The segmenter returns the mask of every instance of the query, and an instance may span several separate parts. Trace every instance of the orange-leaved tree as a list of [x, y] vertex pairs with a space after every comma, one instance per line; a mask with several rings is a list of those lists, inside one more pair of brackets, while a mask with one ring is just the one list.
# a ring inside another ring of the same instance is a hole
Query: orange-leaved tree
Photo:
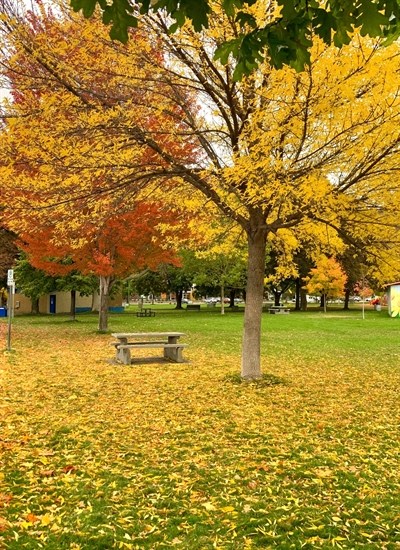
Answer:
[[[3, 120], [6, 130], [2, 135], [2, 173], [13, 180], [2, 179], [2, 193], [13, 206], [8, 212], [8, 225], [18, 232], [34, 264], [55, 273], [62, 274], [77, 269], [98, 274], [101, 281], [100, 329], [105, 327], [106, 298], [115, 278], [127, 275], [127, 270], [164, 261], [174, 262], [170, 252], [166, 254], [166, 226], [174, 226], [179, 210], [173, 203], [182, 195], [179, 174], [165, 173], [165, 163], [156, 162], [157, 153], [144, 142], [137, 143], [130, 133], [130, 120], [141, 119], [153, 131], [158, 130], [163, 147], [186, 163], [193, 163], [196, 157], [196, 147], [162, 130], [163, 126], [179, 128], [182, 117], [179, 106], [171, 105], [169, 109], [148, 110], [154, 102], [154, 90], [142, 83], [149, 66], [144, 67], [143, 58], [156, 59], [161, 55], [156, 43], [150, 44], [143, 32], [137, 34], [137, 45], [129, 49], [110, 43], [102, 26], [87, 22], [76, 28], [64, 13], [62, 3], [57, 14], [39, 4], [39, 13], [28, 12], [24, 18], [3, 19], [2, 38], [7, 38], [12, 45], [5, 54], [4, 75], [11, 88], [11, 100], [5, 100]], [[156, 174], [158, 178], [163, 179], [163, 193], [157, 193], [157, 187], [147, 190], [150, 178]], [[175, 196], [167, 207], [166, 203], [165, 188]], [[124, 71], [117, 63], [121, 56], [127, 56]]]
[[346, 282], [346, 276], [340, 265], [335, 258], [322, 255], [319, 259], [315, 268], [311, 269], [309, 276], [304, 279], [305, 286], [309, 294], [320, 294], [325, 313], [327, 306], [327, 300], [342, 297], [344, 294], [344, 289]]
[[118, 278], [122, 278], [145, 267], [155, 268], [162, 262], [178, 263], [175, 253], [167, 243], [165, 232], [160, 229], [160, 223], [173, 223], [170, 212], [165, 212], [161, 205], [146, 203], [137, 203], [131, 211], [124, 213], [115, 213], [105, 218], [102, 224], [88, 220], [73, 231], [66, 233], [62, 241], [54, 226], [36, 226], [35, 230], [20, 234], [20, 246], [26, 253], [33, 266], [53, 275], [64, 275], [73, 271], [78, 271], [84, 274], [93, 274], [100, 278], [99, 330], [103, 331], [108, 329], [108, 308], [110, 292]]

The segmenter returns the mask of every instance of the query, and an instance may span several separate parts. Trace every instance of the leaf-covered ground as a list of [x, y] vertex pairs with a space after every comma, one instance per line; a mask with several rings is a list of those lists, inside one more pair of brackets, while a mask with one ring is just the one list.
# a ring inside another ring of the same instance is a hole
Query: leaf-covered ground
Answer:
[[190, 319], [175, 316], [139, 321], [136, 317], [113, 322], [117, 329], [184, 329], [190, 346], [185, 351], [189, 364], [150, 364], [128, 367], [110, 363], [113, 352], [111, 335], [95, 333], [95, 319], [74, 323], [27, 318], [15, 321], [12, 352], [1, 352], [1, 392], [0, 549], [157, 549], [174, 547], [187, 549], [308, 548], [348, 548], [391, 549], [400, 548], [400, 477], [399, 320], [346, 318], [342, 316], [266, 316], [263, 365], [266, 378], [257, 384], [241, 383], [238, 377], [242, 317], [192, 313]]

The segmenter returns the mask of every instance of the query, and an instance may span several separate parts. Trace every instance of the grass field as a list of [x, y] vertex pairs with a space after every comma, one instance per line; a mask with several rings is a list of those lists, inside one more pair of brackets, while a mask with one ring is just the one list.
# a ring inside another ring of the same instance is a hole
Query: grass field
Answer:
[[[194, 312], [159, 310], [155, 318], [138, 318], [131, 313], [110, 316], [110, 331], [173, 330], [185, 332], [187, 364], [148, 364], [129, 367], [110, 363], [113, 353], [111, 334], [97, 334], [95, 315], [81, 315], [75, 323], [62, 316], [20, 317], [12, 322], [12, 352], [1, 351], [1, 394], [0, 549], [151, 549], [178, 548], [194, 550], [268, 548], [289, 549], [339, 548], [400, 549], [400, 369], [400, 320], [369, 310], [364, 321], [359, 310], [297, 313], [286, 315], [264, 315], [262, 351], [264, 379], [257, 383], [241, 383], [239, 377], [243, 313]], [[7, 319], [0, 319], [0, 330], [4, 344]]]

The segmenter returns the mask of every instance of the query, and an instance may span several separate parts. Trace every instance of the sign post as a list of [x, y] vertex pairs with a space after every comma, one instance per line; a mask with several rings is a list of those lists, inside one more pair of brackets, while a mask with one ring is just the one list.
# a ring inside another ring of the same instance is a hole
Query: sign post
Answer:
[[8, 292], [8, 322], [7, 345], [7, 350], [11, 352], [11, 326], [13, 314], [14, 306], [14, 298], [15, 288], [14, 273], [13, 269], [9, 269], [7, 278]]

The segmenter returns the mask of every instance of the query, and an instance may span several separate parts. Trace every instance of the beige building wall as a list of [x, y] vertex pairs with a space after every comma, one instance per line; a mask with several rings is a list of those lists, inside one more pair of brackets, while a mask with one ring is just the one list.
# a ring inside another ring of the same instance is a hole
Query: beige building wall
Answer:
[[[49, 314], [51, 310], [50, 304], [51, 296], [55, 296], [55, 313], [70, 313], [71, 296], [70, 292], [55, 292], [53, 293], [42, 296], [39, 301], [39, 312], [43, 314]], [[31, 313], [31, 300], [21, 293], [16, 293], [14, 299], [14, 309], [15, 315]], [[76, 299], [76, 307], [79, 308], [83, 307], [92, 309], [92, 307], [99, 303], [98, 296], [81, 296], [77, 292]], [[110, 300], [110, 306], [122, 306], [122, 295], [119, 295]]]
[[[39, 303], [39, 309], [40, 313], [54, 313], [51, 309], [50, 302], [51, 304], [51, 297], [55, 297], [55, 313], [70, 313], [71, 301], [71, 293], [67, 291], [61, 291], [59, 292], [55, 292], [41, 297]], [[81, 296], [77, 292], [76, 299], [76, 307], [92, 307], [92, 300], [93, 300], [91, 296]]]
[[26, 314], [31, 313], [31, 300], [24, 295], [20, 293], [16, 293], [14, 297], [14, 308], [15, 314]]
[[[69, 313], [70, 311], [71, 297], [70, 292], [56, 292], [42, 296], [39, 300], [39, 312], [45, 314], [50, 313], [50, 296], [55, 296], [56, 313]], [[16, 293], [14, 299], [14, 305], [15, 315], [31, 313], [32, 307], [30, 299], [21, 293]], [[93, 298], [90, 296], [79, 296], [79, 293], [76, 298], [76, 307], [90, 307], [91, 309]]]

